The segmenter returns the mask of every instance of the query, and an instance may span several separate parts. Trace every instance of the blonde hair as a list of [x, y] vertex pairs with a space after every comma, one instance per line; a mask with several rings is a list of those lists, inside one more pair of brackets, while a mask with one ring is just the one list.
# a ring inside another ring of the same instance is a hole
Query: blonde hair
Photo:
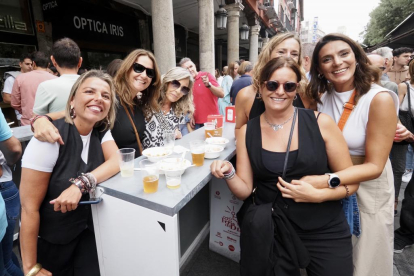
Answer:
[[176, 116], [178, 117], [182, 115], [182, 114], [186, 115], [188, 113], [193, 114], [195, 109], [193, 102], [193, 96], [192, 89], [193, 91], [194, 80], [192, 76], [188, 70], [181, 67], [175, 67], [171, 69], [166, 73], [162, 77], [162, 81], [160, 95], [158, 102], [161, 107], [164, 101], [165, 101], [166, 95], [170, 82], [174, 80], [178, 80], [189, 79], [189, 83], [188, 87], [190, 90], [188, 94], [183, 96], [177, 101], [172, 103], [172, 107]]
[[[260, 81], [259, 81], [262, 70], [267, 63], [271, 60], [272, 53], [275, 48], [285, 40], [293, 38], [298, 42], [299, 46], [299, 55], [297, 63], [302, 68], [302, 60], [301, 43], [299, 38], [293, 33], [284, 33], [279, 35], [272, 37], [269, 42], [265, 45], [258, 58], [258, 60], [254, 68], [254, 72], [252, 77], [253, 79], [253, 87], [255, 91], [259, 91], [260, 87]], [[301, 81], [300, 87], [298, 88], [298, 92], [303, 93], [304, 91], [304, 86]], [[305, 73], [303, 69], [301, 69], [303, 77]], [[305, 77], [301, 79], [306, 79]]]
[[96, 123], [94, 127], [98, 127], [104, 124], [104, 130], [112, 129], [114, 125], [116, 117], [116, 110], [118, 102], [116, 98], [115, 89], [112, 78], [107, 74], [102, 71], [98, 70], [90, 70], [80, 76], [72, 87], [68, 100], [65, 110], [65, 122], [73, 124], [73, 120], [70, 115], [71, 111], [71, 102], [74, 98], [79, 88], [87, 79], [92, 78], [97, 78], [105, 82], [109, 85], [110, 89], [110, 98], [111, 102], [107, 117]]
[[[152, 116], [152, 111], [158, 109], [158, 104], [159, 92], [161, 84], [160, 77], [160, 73], [154, 55], [150, 52], [146, 50], [142, 49], [136, 49], [127, 56], [122, 63], [114, 79], [115, 86], [116, 88], [116, 92], [119, 97], [121, 104], [125, 105], [130, 108], [137, 104], [138, 106], [142, 107], [143, 113], [148, 121]], [[133, 90], [129, 82], [129, 76], [132, 70], [133, 70], [132, 66], [140, 56], [146, 56], [152, 60], [153, 64], [153, 68], [155, 72], [155, 76], [151, 80], [151, 84], [143, 91], [139, 91], [143, 93], [141, 99], [137, 102], [136, 94]]]

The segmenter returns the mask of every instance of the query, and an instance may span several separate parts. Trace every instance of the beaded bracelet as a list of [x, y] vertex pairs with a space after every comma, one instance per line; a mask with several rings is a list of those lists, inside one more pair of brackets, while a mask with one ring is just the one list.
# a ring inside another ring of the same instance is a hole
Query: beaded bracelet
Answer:
[[348, 185], [343, 185], [345, 188], [346, 189], [346, 193], [345, 198], [349, 198], [349, 190], [347, 186]]
[[70, 182], [79, 188], [82, 194], [86, 194], [90, 192], [94, 193], [96, 188], [97, 181], [94, 175], [90, 173], [85, 173], [87, 174], [82, 173], [79, 177], [69, 179]]
[[228, 161], [225, 161], [230, 164], [232, 168], [230, 172], [228, 173], [224, 173], [224, 175], [223, 179], [228, 180], [232, 180], [230, 179], [234, 178], [236, 173], [234, 168], [232, 164]]
[[36, 120], [43, 117], [43, 118], [47, 118], [50, 122], [53, 122], [52, 118], [50, 116], [46, 115], [36, 115], [36, 116], [30, 119], [30, 124], [32, 132], [34, 132], [34, 128], [33, 125]]

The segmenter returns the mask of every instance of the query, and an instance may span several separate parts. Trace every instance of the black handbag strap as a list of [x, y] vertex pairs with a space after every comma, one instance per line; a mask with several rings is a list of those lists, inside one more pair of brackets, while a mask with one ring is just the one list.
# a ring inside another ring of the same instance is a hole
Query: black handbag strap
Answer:
[[[298, 111], [299, 110], [295, 107], [290, 133], [284, 161], [284, 165], [282, 175], [282, 179], [284, 179], [286, 175], [287, 166], [292, 139], [295, 126]], [[255, 184], [255, 182], [253, 182], [253, 186], [252, 197], [253, 204], [255, 204], [255, 199], [254, 199], [257, 188], [257, 187]], [[276, 200], [278, 196], [277, 195], [274, 201], [276, 201]], [[280, 194], [279, 192], [278, 195]]]
[[413, 117], [413, 115], [411, 111], [411, 101], [410, 92], [410, 88], [408, 82], [405, 82], [405, 83], [407, 87], [407, 92], [406, 94], [408, 98], [408, 112], [410, 115], [412, 119]]

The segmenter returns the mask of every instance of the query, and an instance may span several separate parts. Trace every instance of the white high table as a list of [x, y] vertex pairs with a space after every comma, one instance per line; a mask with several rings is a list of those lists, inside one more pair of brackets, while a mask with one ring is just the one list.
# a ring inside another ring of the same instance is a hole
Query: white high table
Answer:
[[[182, 265], [199, 242], [209, 233], [209, 197], [208, 184], [212, 178], [210, 171], [210, 165], [214, 160], [205, 159], [203, 167], [189, 167], [182, 177], [181, 187], [175, 190], [167, 189], [164, 175], [160, 175], [158, 191], [153, 194], [144, 194], [141, 171], [135, 171], [133, 177], [123, 179], [119, 174], [100, 184], [97, 189], [98, 197], [101, 193], [102, 202], [96, 205], [92, 205], [92, 210], [101, 276], [126, 275], [159, 276], [178, 276]], [[222, 136], [231, 140], [218, 159], [227, 160], [231, 159], [235, 154], [234, 124], [225, 122]], [[193, 140], [204, 139], [204, 127], [185, 136], [174, 143], [189, 148], [189, 141]], [[135, 168], [138, 164], [144, 157], [140, 157], [135, 160]], [[187, 151], [186, 158], [191, 161], [191, 154]]]

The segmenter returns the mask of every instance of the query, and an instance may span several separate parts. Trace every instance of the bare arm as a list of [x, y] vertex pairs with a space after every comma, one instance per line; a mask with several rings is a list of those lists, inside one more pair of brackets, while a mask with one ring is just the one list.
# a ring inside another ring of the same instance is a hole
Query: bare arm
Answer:
[[13, 85], [11, 96], [11, 106], [20, 113], [22, 113], [21, 104], [21, 93], [19, 83], [18, 85], [18, 80], [16, 79]]
[[[300, 180], [293, 180], [290, 184], [283, 181], [277, 184], [284, 198], [291, 198], [297, 202], [312, 202], [317, 203], [327, 201], [338, 200], [346, 197], [347, 191], [344, 186], [333, 188], [328, 187], [328, 177], [327, 175], [315, 176], [305, 177]], [[352, 163], [347, 144], [341, 132], [333, 120], [327, 115], [321, 113], [318, 119], [318, 124], [325, 144], [329, 167], [334, 172], [341, 171], [346, 169], [352, 167]], [[359, 186], [359, 183], [347, 183], [349, 194], [350, 195], [356, 192]], [[322, 178], [323, 187], [314, 188], [311, 184], [313, 180], [317, 180]], [[285, 187], [280, 186], [281, 183]]]
[[11, 104], [11, 94], [3, 92], [2, 91], [3, 102], [7, 104]]
[[[46, 118], [42, 117], [43, 118], [38, 118], [33, 124], [34, 131], [34, 135], [39, 141], [52, 143], [57, 142], [62, 145], [64, 144], [64, 143], [56, 127]], [[50, 114], [46, 114], [52, 118], [52, 120], [56, 120], [64, 117], [65, 115], [65, 111], [60, 111], [62, 112], [48, 113]]]
[[223, 89], [219, 86], [218, 87], [211, 85], [209, 88], [212, 93], [217, 97], [219, 98], [223, 98], [224, 97], [224, 93]]
[[4, 141], [0, 142], [0, 151], [4, 154], [7, 164], [7, 165], [11, 166], [15, 164], [19, 159], [21, 157], [22, 151], [21, 143], [20, 142], [16, 137], [13, 136], [8, 139]]
[[[22, 208], [21, 217], [21, 226], [20, 230], [21, 250], [24, 274], [27, 274], [30, 269], [37, 263], [37, 241], [38, 237], [40, 220], [39, 209], [42, 202], [46, 194], [50, 179], [51, 173], [41, 172], [26, 168], [22, 168], [22, 175], [20, 187], [20, 195]], [[42, 269], [38, 275], [50, 275], [46, 270]]]
[[241, 89], [237, 95], [235, 105], [236, 120], [235, 131], [235, 136], [238, 137], [238, 133], [241, 127], [247, 123], [249, 119], [249, 114], [255, 98], [255, 92], [252, 85], [249, 86], [242, 89]]
[[[404, 83], [400, 83], [398, 86], [398, 94], [400, 106], [401, 106], [402, 103], [406, 94], [407, 94], [407, 85]], [[411, 99], [413, 102], [414, 104], [414, 99]]]
[[[228, 187], [236, 197], [242, 200], [246, 199], [252, 193], [253, 185], [253, 174], [249, 158], [247, 153], [247, 149], [245, 145], [245, 140], [246, 126], [244, 126], [240, 129], [239, 136], [237, 138], [238, 142], [236, 146], [237, 156], [237, 174], [231, 180], [227, 180]], [[223, 173], [231, 169], [232, 166], [227, 163], [220, 160], [215, 160], [211, 165], [211, 171], [214, 176], [218, 178], [223, 178]]]

